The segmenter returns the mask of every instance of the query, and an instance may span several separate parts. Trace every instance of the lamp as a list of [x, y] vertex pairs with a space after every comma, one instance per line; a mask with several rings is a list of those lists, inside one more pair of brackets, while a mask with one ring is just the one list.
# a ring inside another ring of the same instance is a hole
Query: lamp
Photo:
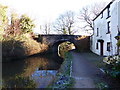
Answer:
[[[120, 39], [120, 30], [117, 35], [116, 37], [115, 35], [115, 39], [119, 41]], [[119, 56], [119, 46], [117, 46], [118, 50], [117, 48], [117, 53]]]
[[119, 31], [116, 37], [115, 35], [115, 39], [119, 40], [120, 38], [120, 33]]

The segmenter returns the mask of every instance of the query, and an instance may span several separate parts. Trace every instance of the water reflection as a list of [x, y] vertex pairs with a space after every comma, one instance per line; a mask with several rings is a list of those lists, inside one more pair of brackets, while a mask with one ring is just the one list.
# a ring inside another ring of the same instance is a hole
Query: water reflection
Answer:
[[6, 63], [3, 63], [2, 66], [2, 77], [5, 84], [5, 81], [7, 81], [11, 78], [13, 78], [17, 75], [22, 75], [24, 77], [28, 77], [28, 76], [36, 82], [38, 88], [39, 87], [44, 87], [49, 83], [50, 83], [52, 79], [54, 79], [55, 76], [58, 69], [59, 69], [62, 62], [62, 59], [60, 57], [52, 55], [48, 55], [44, 56], [38, 56], [32, 57], [22, 60]]
[[[28, 76], [32, 74], [36, 69], [37, 68], [39, 68], [39, 70], [55, 70], [59, 69], [60, 65], [57, 61], [59, 60], [58, 57], [56, 59], [58, 60], [56, 60], [52, 58], [48, 58], [50, 59], [43, 57], [33, 57], [25, 60], [25, 64], [24, 73], [23, 72], [24, 76]], [[61, 60], [60, 59], [60, 61], [61, 61]]]
[[57, 71], [58, 70], [41, 70], [37, 69], [31, 76], [31, 77], [35, 82], [37, 84], [37, 88], [46, 88], [44, 87], [51, 83], [54, 79], [56, 75]]

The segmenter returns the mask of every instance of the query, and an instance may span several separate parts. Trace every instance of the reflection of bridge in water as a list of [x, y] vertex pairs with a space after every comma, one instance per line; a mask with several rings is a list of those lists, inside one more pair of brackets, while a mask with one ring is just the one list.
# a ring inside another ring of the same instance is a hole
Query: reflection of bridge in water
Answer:
[[[86, 49], [88, 49], [89, 43], [89, 37], [85, 37], [84, 35], [84, 37], [80, 35], [57, 35], [52, 34], [48, 35], [39, 35], [36, 37], [34, 39], [39, 42], [43, 44], [44, 44], [48, 45], [50, 50], [53, 52], [57, 52], [58, 50], [58, 46], [62, 43], [68, 41], [74, 44], [76, 48], [76, 49], [80, 46], [85, 46], [85, 42], [86, 44], [87, 42]], [[84, 44], [83, 42], [84, 40]], [[85, 39], [86, 38], [88, 39]]]

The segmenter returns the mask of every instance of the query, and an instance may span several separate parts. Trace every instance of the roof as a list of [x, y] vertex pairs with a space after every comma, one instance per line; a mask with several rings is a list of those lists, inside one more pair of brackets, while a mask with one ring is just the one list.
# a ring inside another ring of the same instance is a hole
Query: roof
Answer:
[[94, 21], [99, 15], [100, 17], [101, 12], [102, 14], [105, 9], [106, 11], [106, 7], [107, 9], [115, 0], [112, 0], [100, 13], [92, 20]]

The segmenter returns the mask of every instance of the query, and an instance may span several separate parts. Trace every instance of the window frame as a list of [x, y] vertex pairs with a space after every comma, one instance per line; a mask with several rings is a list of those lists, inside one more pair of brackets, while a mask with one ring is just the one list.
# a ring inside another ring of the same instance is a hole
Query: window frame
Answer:
[[97, 51], [99, 49], [99, 45], [97, 41], [96, 46]]
[[111, 18], [110, 13], [110, 4], [107, 9], [107, 20], [110, 16]]
[[108, 21], [107, 24], [107, 33], [105, 34], [109, 34], [110, 32], [110, 21]]
[[99, 36], [99, 28], [97, 28], [97, 35], [95, 36]]
[[107, 42], [107, 51], [109, 51], [110, 53], [111, 49], [111, 42]]
[[103, 11], [101, 14], [101, 20], [103, 17]]

